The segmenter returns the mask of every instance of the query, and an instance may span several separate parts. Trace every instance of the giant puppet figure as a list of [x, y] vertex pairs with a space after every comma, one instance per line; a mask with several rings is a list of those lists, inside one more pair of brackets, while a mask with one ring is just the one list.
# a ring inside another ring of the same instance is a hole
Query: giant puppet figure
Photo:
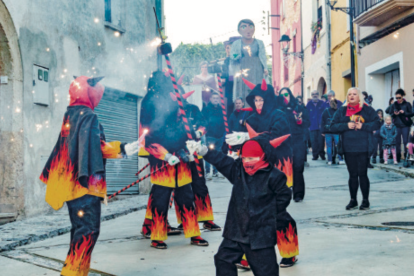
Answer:
[[[246, 125], [249, 133], [235, 132], [226, 136], [226, 141], [230, 146], [242, 144], [253, 137], [257, 136], [268, 139], [270, 141], [288, 134], [291, 134], [291, 130], [283, 112], [279, 110], [274, 110], [275, 103], [274, 88], [263, 80], [262, 84], [256, 85], [244, 79], [245, 84], [252, 90], [246, 99], [247, 103], [252, 107], [252, 113], [246, 121]], [[286, 210], [278, 210], [277, 221], [277, 242], [278, 248], [282, 257], [281, 267], [285, 267], [292, 266], [297, 261], [296, 257], [299, 253], [298, 241], [296, 223]], [[276, 152], [269, 157], [270, 163], [274, 164], [277, 168], [286, 174], [287, 178], [287, 186], [292, 188], [293, 180], [293, 171], [292, 164], [293, 158], [291, 137], [274, 151]]]
[[100, 124], [94, 110], [98, 105], [104, 93], [104, 86], [98, 83], [103, 78], [90, 78], [83, 76], [77, 78], [71, 83], [69, 92], [70, 96], [70, 103], [64, 116], [58, 140], [48, 160], [40, 178], [47, 186], [46, 191], [46, 202], [56, 210], [60, 209], [66, 201], [72, 226], [69, 251], [60, 275], [68, 275], [87, 276], [89, 271], [92, 251], [97, 241], [100, 229], [101, 202], [106, 196], [107, 189], [106, 185], [105, 166], [106, 158], [121, 158], [126, 154], [131, 155], [138, 152], [138, 141], [131, 144], [121, 144], [121, 142], [106, 142], [103, 128]]
[[[191, 188], [192, 178], [191, 166], [190, 162], [192, 158], [186, 148], [187, 136], [177, 103], [171, 98], [170, 92], [174, 91], [171, 80], [160, 71], [154, 72], [148, 84], [148, 93], [144, 98], [141, 107], [141, 126], [149, 131], [146, 137], [145, 146], [151, 170], [151, 181], [153, 185], [150, 194], [146, 217], [142, 233], [152, 239], [151, 246], [158, 249], [166, 249], [167, 245], [163, 242], [167, 239], [168, 229], [167, 218], [171, 194], [174, 189], [176, 207], [183, 225], [183, 230], [186, 238], [191, 238], [191, 245], [207, 246], [208, 242], [200, 237], [200, 231], [194, 206], [194, 196]], [[157, 173], [152, 173], [163, 166], [166, 167]], [[140, 156], [146, 155], [142, 151]]]

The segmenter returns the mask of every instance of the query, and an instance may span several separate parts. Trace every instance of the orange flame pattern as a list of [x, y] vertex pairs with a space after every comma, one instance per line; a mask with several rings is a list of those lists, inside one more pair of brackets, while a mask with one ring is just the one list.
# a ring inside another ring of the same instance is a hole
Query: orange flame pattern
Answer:
[[61, 275], [68, 276], [87, 276], [89, 272], [92, 250], [95, 243], [90, 233], [87, 237], [83, 236], [83, 239], [77, 243], [71, 246], [70, 250], [67, 256], [65, 263], [61, 272]]
[[46, 194], [46, 201], [53, 209], [58, 210], [63, 206], [64, 202], [80, 198], [88, 193], [88, 189], [82, 186], [76, 179], [77, 178], [74, 172], [75, 168], [70, 159], [69, 154], [68, 146], [65, 141], [53, 159], [51, 163], [48, 178], [43, 173], [39, 179], [47, 185]]
[[177, 200], [174, 200], [175, 206], [176, 215], [178, 224], [182, 224], [182, 219], [180, 210], [176, 201]]
[[104, 198], [107, 192], [107, 187], [105, 178], [102, 175], [96, 174], [89, 177], [88, 186], [88, 190], [89, 190], [88, 194], [103, 198]]
[[278, 164], [277, 168], [284, 173], [287, 177], [287, 183], [286, 183], [289, 188], [293, 186], [293, 166], [290, 158], [289, 157], [286, 159], [283, 158], [283, 166], [281, 161], [279, 161], [279, 166]]
[[208, 194], [207, 195], [204, 199], [195, 195], [195, 208], [198, 222], [202, 222], [207, 221], [214, 220], [213, 209], [212, 210], [211, 200]]
[[286, 233], [285, 233], [281, 231], [277, 231], [277, 245], [279, 249], [282, 258], [290, 258], [299, 255], [298, 237], [296, 231], [296, 230], [289, 222], [289, 227], [285, 229]]
[[185, 238], [196, 237], [201, 235], [197, 219], [197, 217], [194, 210], [191, 209], [191, 207], [189, 211], [184, 205], [184, 211], [182, 214], [183, 226], [184, 230]]
[[149, 199], [147, 205], [146, 213], [145, 218], [148, 219], [152, 220], [152, 212], [151, 210], [152, 206], [153, 196], [154, 195], [150, 194]]
[[[175, 174], [176, 172], [175, 167], [171, 166], [167, 164], [168, 165], [167, 166], [156, 172], [154, 171], [158, 170], [158, 165], [152, 166], [151, 167], [151, 182], [154, 184], [172, 188], [176, 187], [175, 186]], [[162, 165], [166, 164], [164, 161]]]
[[118, 159], [122, 158], [121, 151], [121, 142], [117, 141], [111, 142], [106, 142], [102, 140], [101, 141], [101, 148], [104, 160], [105, 159]]
[[166, 155], [168, 154], [168, 151], [162, 146], [158, 144], [154, 143], [145, 148], [148, 153], [152, 155], [156, 158], [162, 160], [164, 160]]
[[189, 163], [180, 162], [177, 166], [177, 173], [178, 187], [181, 187], [188, 184], [192, 182], [192, 176], [190, 167]]
[[162, 241], [167, 240], [167, 222], [162, 212], [159, 216], [157, 209], [155, 209], [155, 213], [152, 214], [153, 218], [151, 228], [151, 240], [153, 240]]
[[69, 136], [70, 132], [70, 128], [69, 117], [67, 117], [64, 121], [61, 128], [61, 136], [66, 138], [67, 137]]

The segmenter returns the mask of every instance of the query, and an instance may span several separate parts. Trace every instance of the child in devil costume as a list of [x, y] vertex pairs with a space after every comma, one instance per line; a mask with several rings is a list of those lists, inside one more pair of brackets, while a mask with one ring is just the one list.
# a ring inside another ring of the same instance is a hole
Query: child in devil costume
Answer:
[[186, 143], [188, 139], [182, 119], [179, 112], [178, 104], [171, 99], [168, 91], [173, 91], [171, 81], [161, 72], [155, 72], [149, 83], [149, 92], [142, 102], [141, 119], [142, 127], [149, 129], [145, 143], [151, 170], [151, 181], [153, 185], [150, 194], [146, 216], [143, 228], [144, 236], [151, 234], [151, 246], [158, 249], [166, 249], [167, 245], [163, 242], [167, 239], [168, 228], [167, 218], [170, 199], [172, 191], [175, 190], [176, 207], [183, 223], [183, 229], [186, 238], [191, 238], [191, 245], [207, 246], [208, 242], [200, 237], [200, 231], [194, 206], [194, 196], [191, 188], [192, 178], [189, 153], [186, 149]]
[[83, 76], [77, 78], [71, 83], [69, 92], [70, 96], [70, 104], [64, 117], [58, 140], [52, 153], [48, 160], [40, 178], [47, 185], [46, 194], [46, 201], [56, 210], [60, 209], [66, 201], [72, 226], [70, 240], [70, 249], [60, 275], [68, 275], [87, 276], [89, 271], [92, 251], [98, 239], [100, 228], [101, 202], [106, 196], [105, 162], [107, 158], [122, 158], [124, 154], [131, 155], [138, 152], [138, 141], [131, 144], [122, 144], [118, 142], [105, 143], [105, 134], [93, 109], [99, 104], [104, 92], [104, 86], [98, 83], [103, 78], [90, 78]]
[[285, 113], [287, 121], [289, 123], [292, 135], [293, 151], [293, 197], [296, 203], [303, 201], [305, 193], [305, 183], [303, 175], [306, 156], [306, 147], [305, 143], [306, 139], [306, 132], [310, 125], [309, 115], [307, 109], [303, 106], [298, 104], [296, 99], [289, 88], [282, 88], [277, 99], [277, 108]]
[[240, 153], [242, 158], [235, 160], [218, 151], [211, 150], [192, 140], [187, 143], [189, 149], [193, 148], [209, 162], [216, 166], [219, 171], [234, 185], [231, 196], [223, 236], [223, 240], [215, 257], [216, 276], [237, 276], [237, 263], [241, 261], [243, 253], [248, 257], [254, 276], [279, 275], [275, 249], [277, 237], [277, 212], [283, 212], [289, 204], [292, 196], [291, 191], [286, 185], [286, 176], [271, 163], [268, 157], [275, 154], [272, 146], [277, 147], [287, 139], [288, 135], [269, 142], [267, 139], [256, 137], [244, 143]]
[[[239, 132], [235, 132], [226, 136], [226, 141], [230, 146], [243, 144], [247, 140], [258, 136], [269, 141], [292, 133], [285, 115], [285, 113], [279, 110], [275, 110], [276, 102], [274, 95], [274, 88], [263, 80], [262, 84], [256, 85], [244, 79], [245, 84], [252, 90], [246, 99], [247, 103], [252, 107], [252, 114], [248, 118], [246, 124], [249, 133]], [[278, 222], [277, 226], [278, 248], [282, 258], [280, 265], [282, 267], [289, 267], [294, 265], [297, 261], [297, 255], [299, 255], [299, 251], [297, 229], [295, 221], [286, 210], [278, 210], [277, 217]], [[292, 151], [291, 138], [289, 138], [279, 147], [275, 150], [275, 154], [268, 156], [270, 162], [287, 175], [287, 180], [286, 185], [290, 188], [293, 184], [293, 170], [292, 166], [293, 156]], [[239, 267], [245, 269], [250, 269], [248, 263], [244, 258]]]

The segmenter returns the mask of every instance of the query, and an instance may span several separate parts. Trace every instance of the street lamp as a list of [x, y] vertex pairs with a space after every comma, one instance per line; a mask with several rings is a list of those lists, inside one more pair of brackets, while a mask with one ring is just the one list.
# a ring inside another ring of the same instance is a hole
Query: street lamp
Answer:
[[303, 50], [299, 52], [289, 52], [291, 39], [288, 35], [284, 34], [285, 35], [282, 35], [279, 41], [279, 43], [281, 43], [282, 50], [285, 56], [291, 55], [295, 57], [300, 58], [301, 62], [301, 88], [302, 92], [301, 95], [303, 98], [304, 88], [304, 64], [303, 66], [304, 60], [304, 55]]

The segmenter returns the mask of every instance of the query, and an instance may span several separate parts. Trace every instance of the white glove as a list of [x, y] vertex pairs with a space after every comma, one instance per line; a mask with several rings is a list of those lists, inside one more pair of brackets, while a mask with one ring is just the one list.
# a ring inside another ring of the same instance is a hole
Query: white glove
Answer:
[[208, 149], [205, 145], [201, 145], [201, 141], [197, 142], [193, 141], [195, 140], [191, 140], [186, 142], [187, 145], [187, 149], [192, 153], [196, 152], [198, 155], [203, 156], [207, 154], [208, 150]]
[[131, 156], [139, 152], [140, 148], [140, 140], [136, 141], [135, 142], [126, 144], [124, 148], [125, 150], [126, 155]]
[[231, 146], [240, 145], [249, 140], [250, 138], [248, 133], [246, 132], [232, 132], [234, 133], [228, 134], [226, 136], [226, 143]]
[[178, 157], [171, 155], [173, 154], [167, 153], [164, 159], [164, 160], [168, 162], [170, 164], [168, 165], [174, 166], [178, 164], [179, 162], [180, 164], [180, 159]]
[[229, 151], [228, 156], [234, 159], [235, 160], [239, 158], [239, 156], [237, 152], [230, 152]]

